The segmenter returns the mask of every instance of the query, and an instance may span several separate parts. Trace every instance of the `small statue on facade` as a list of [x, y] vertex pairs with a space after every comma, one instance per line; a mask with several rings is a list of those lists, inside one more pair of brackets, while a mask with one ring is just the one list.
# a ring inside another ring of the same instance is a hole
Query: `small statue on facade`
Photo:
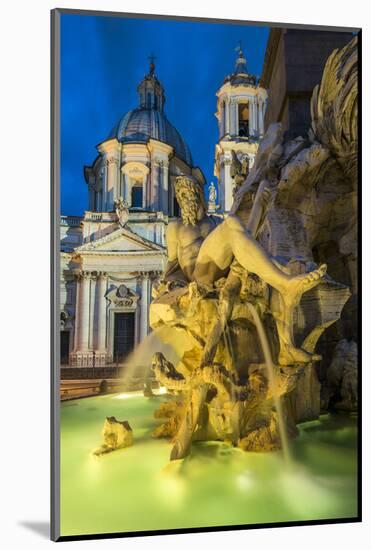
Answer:
[[129, 218], [129, 212], [128, 203], [124, 200], [122, 196], [119, 197], [119, 198], [114, 201], [115, 210], [118, 218], [118, 222], [121, 227], [125, 226]]
[[210, 213], [214, 213], [219, 207], [216, 202], [217, 198], [217, 194], [215, 186], [213, 182], [211, 182], [208, 188], [209, 193], [208, 200], [208, 210]]

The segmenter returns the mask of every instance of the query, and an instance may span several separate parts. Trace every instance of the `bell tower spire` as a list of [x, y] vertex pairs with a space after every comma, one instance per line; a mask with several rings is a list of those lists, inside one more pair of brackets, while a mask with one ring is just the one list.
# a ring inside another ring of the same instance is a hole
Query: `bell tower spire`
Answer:
[[242, 43], [243, 42], [239, 41], [239, 45], [234, 49], [238, 52], [238, 57], [236, 60], [236, 65], [235, 74], [248, 74], [247, 67], [247, 61], [243, 53], [242, 47]]

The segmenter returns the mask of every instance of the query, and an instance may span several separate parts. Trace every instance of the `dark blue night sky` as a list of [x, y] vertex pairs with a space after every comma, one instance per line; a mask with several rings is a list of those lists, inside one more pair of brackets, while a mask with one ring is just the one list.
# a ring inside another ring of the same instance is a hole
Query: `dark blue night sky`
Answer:
[[148, 70], [148, 56], [153, 52], [156, 57], [156, 75], [164, 86], [166, 98], [165, 111], [170, 121], [179, 131], [191, 149], [195, 166], [200, 166], [208, 183], [213, 179], [213, 164], [215, 144], [218, 138], [217, 121], [214, 115], [216, 108], [216, 92], [226, 75], [233, 72], [236, 55], [235, 49], [240, 39], [248, 64], [248, 71], [257, 76], [261, 74], [269, 28], [240, 25], [118, 18], [101, 16], [62, 14], [61, 30], [61, 214], [81, 215], [87, 206], [87, 188], [83, 176], [83, 165], [92, 163], [97, 153], [95, 146], [106, 139], [111, 129], [123, 114], [138, 105], [136, 87]]

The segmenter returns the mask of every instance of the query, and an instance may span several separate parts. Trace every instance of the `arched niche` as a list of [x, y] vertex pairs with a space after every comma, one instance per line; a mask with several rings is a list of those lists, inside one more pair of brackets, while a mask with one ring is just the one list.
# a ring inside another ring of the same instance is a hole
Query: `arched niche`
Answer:
[[246, 100], [238, 102], [238, 133], [239, 137], [249, 137], [249, 120], [250, 116], [249, 109], [249, 102]]
[[149, 169], [145, 164], [138, 162], [132, 161], [124, 164], [121, 169], [123, 176], [123, 195], [129, 204], [129, 208], [146, 208], [147, 202], [146, 192]]

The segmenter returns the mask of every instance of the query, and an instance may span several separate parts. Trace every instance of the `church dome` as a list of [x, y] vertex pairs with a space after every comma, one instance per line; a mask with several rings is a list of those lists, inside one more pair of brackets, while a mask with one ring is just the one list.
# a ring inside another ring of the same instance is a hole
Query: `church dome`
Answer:
[[125, 143], [131, 142], [140, 143], [147, 143], [151, 138], [165, 143], [173, 147], [175, 155], [192, 167], [192, 158], [190, 150], [178, 131], [170, 122], [163, 111], [157, 108], [149, 108], [145, 107], [139, 107], [130, 111], [122, 117], [112, 130], [107, 139], [115, 138], [119, 141]]

